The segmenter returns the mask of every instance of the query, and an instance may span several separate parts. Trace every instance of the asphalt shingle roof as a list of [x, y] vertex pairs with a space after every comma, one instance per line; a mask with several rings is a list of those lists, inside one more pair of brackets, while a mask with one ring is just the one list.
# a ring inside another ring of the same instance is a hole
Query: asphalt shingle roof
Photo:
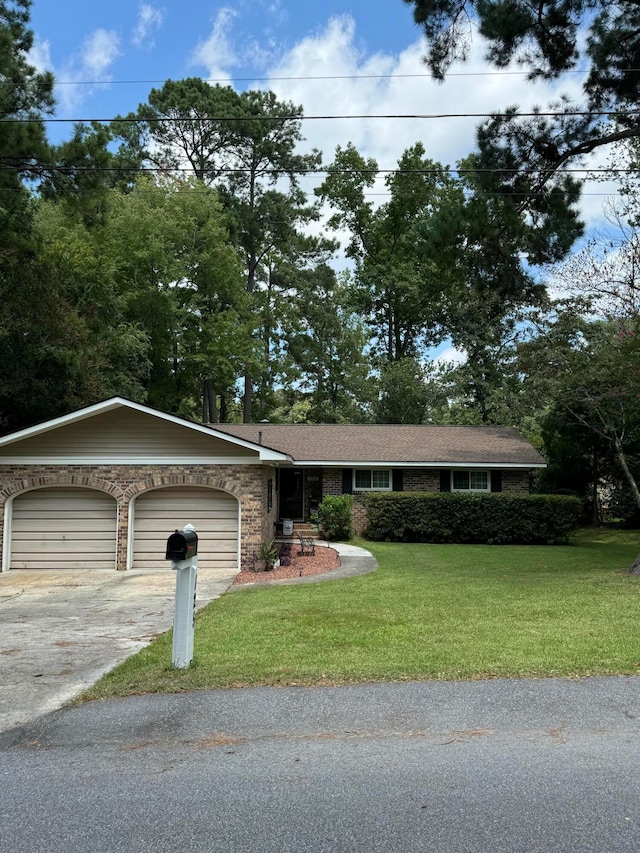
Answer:
[[212, 429], [288, 454], [295, 462], [355, 463], [455, 463], [541, 466], [545, 464], [544, 458], [513, 428], [498, 426], [363, 425], [351, 424], [304, 425], [259, 423], [212, 425]]

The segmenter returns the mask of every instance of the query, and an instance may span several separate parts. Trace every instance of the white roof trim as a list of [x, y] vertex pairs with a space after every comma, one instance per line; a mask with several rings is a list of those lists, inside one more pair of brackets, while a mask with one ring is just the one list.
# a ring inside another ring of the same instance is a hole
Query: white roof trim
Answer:
[[536, 463], [476, 462], [420, 462], [390, 461], [384, 462], [348, 461], [340, 462], [333, 461], [297, 461], [293, 463], [294, 467], [321, 467], [344, 468], [379, 468], [383, 469], [390, 468], [429, 468], [440, 469], [444, 468], [479, 469], [521, 469], [526, 470], [536, 468], [544, 468], [548, 466], [546, 462]]
[[98, 457], [68, 457], [18, 456], [4, 457], [0, 456], [0, 465], [126, 465], [130, 466], [141, 465], [255, 465], [259, 460], [271, 464], [269, 460], [262, 458], [258, 460], [252, 457], [220, 457], [216, 456], [202, 457], [145, 457], [141, 456], [131, 457], [108, 456]]
[[[7, 446], [95, 416], [119, 408], [127, 408], [194, 431], [207, 436], [212, 436], [233, 445], [257, 452], [260, 461], [290, 461], [287, 455], [231, 435], [207, 426], [200, 425], [183, 419], [119, 397], [114, 397], [107, 400], [31, 427], [0, 437], [0, 447]], [[1, 461], [7, 462], [6, 458]]]

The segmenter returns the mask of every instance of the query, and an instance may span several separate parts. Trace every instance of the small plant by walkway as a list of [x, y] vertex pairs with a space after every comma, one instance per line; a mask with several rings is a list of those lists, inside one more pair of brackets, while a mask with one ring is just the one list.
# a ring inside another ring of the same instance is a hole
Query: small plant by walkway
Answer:
[[470, 546], [381, 543], [361, 543], [378, 558], [380, 569], [362, 577], [308, 585], [253, 589], [223, 596], [197, 614], [194, 663], [189, 670], [171, 670], [171, 634], [163, 636], [102, 679], [82, 698], [250, 685], [335, 684], [375, 681], [541, 676], [580, 676], [627, 673], [640, 674], [640, 579], [626, 572], [640, 547], [638, 532], [582, 532], [571, 546]]

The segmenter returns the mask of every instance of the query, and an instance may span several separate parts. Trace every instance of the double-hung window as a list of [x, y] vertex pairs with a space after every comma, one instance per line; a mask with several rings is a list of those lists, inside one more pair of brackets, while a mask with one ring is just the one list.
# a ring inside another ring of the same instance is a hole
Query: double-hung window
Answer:
[[353, 484], [354, 490], [374, 490], [378, 491], [387, 490], [391, 490], [392, 486], [391, 471], [388, 469], [354, 469], [354, 479]]
[[490, 491], [490, 479], [489, 472], [485, 470], [452, 470], [452, 491]]

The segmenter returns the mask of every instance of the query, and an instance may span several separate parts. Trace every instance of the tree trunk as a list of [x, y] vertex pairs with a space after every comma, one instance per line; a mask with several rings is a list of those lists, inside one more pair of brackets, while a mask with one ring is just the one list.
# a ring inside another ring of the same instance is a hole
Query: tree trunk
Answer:
[[203, 382], [203, 423], [209, 423], [214, 424], [218, 423], [217, 400], [215, 389], [211, 387], [211, 383], [208, 379]]
[[627, 463], [625, 454], [619, 439], [616, 435], [614, 442], [617, 457], [629, 485], [637, 507], [640, 509], [640, 491], [634, 477], [629, 468]]
[[[615, 436], [614, 443], [617, 457], [630, 487], [635, 501], [638, 508], [640, 508], [640, 491], [627, 463], [625, 454], [622, 448], [619, 438]], [[640, 553], [634, 561], [630, 568], [630, 573], [635, 575], [640, 576]]]
[[243, 423], [252, 423], [252, 404], [253, 386], [251, 376], [245, 376], [244, 381], [243, 413]]
[[629, 570], [632, 575], [640, 576], [640, 553], [634, 561]]
[[601, 522], [600, 513], [600, 508], [598, 494], [599, 468], [598, 463], [599, 461], [597, 448], [594, 444], [593, 453], [593, 486], [592, 509], [592, 525], [597, 525]]

